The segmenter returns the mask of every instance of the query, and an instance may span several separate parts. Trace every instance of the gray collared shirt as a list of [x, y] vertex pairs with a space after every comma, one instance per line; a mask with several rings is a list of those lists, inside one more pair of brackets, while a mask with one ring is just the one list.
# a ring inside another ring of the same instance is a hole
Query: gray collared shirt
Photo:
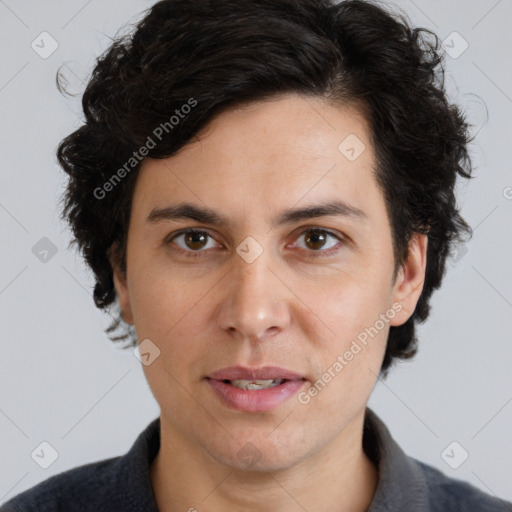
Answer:
[[[150, 467], [160, 447], [160, 419], [156, 417], [138, 437], [132, 447], [125, 455], [88, 464], [58, 474], [23, 492], [0, 507], [0, 512], [55, 512], [59, 511], [102, 512], [158, 512], [150, 477]], [[363, 445], [368, 456], [378, 467], [379, 478], [377, 488], [368, 512], [512, 512], [512, 504], [487, 494], [466, 482], [450, 478], [438, 470], [406, 455], [392, 437], [386, 426], [371, 409], [367, 407], [364, 426]]]

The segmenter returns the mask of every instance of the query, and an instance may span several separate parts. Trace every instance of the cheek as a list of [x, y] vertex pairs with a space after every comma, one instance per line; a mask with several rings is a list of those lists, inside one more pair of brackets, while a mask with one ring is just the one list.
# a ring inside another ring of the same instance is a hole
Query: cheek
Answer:
[[172, 272], [167, 268], [161, 268], [157, 266], [146, 265], [139, 267], [145, 269], [144, 273], [136, 274], [131, 282], [131, 293], [132, 309], [138, 336], [153, 339], [159, 343], [167, 343], [171, 340], [175, 343], [190, 340], [175, 340], [177, 333], [186, 332], [188, 337], [193, 339], [196, 334], [195, 330], [199, 331], [198, 310], [206, 293], [200, 283], [196, 280], [192, 286], [191, 282], [176, 272]]
[[329, 279], [329, 283], [319, 283], [315, 286], [305, 286], [301, 296], [306, 297], [307, 305], [312, 309], [307, 312], [307, 317], [310, 324], [316, 319], [323, 332], [336, 340], [345, 341], [356, 338], [361, 332], [370, 327], [391, 307], [391, 288], [381, 280], [371, 278], [367, 280], [361, 275], [352, 275], [350, 276], [343, 276], [339, 279]]
[[[313, 411], [324, 411], [325, 415], [335, 418], [339, 421], [348, 421], [368, 399], [376, 383], [384, 355], [389, 331], [389, 321], [382, 320], [382, 316], [389, 309], [385, 301], [378, 294], [376, 290], [366, 292], [359, 287], [347, 287], [344, 291], [333, 294], [322, 302], [316, 301], [320, 319], [314, 323], [310, 314], [311, 323], [308, 336], [314, 346], [315, 360], [315, 381], [301, 398], [301, 403], [306, 405], [314, 416]], [[318, 332], [327, 333], [319, 337]], [[323, 324], [327, 325], [330, 329], [324, 328]]]
[[[387, 312], [391, 311], [390, 294], [386, 286], [379, 287], [356, 280], [345, 280], [330, 288], [331, 292], [310, 290], [307, 301], [313, 305], [314, 313], [310, 311], [302, 315], [302, 328], [316, 348], [315, 352], [317, 356], [316, 366], [317, 376], [323, 380], [336, 382], [329, 388], [333, 389], [343, 387], [343, 393], [366, 393], [372, 387], [379, 372], [387, 341], [391, 317]], [[324, 393], [325, 399], [330, 393]], [[330, 398], [336, 400], [332, 395]]]

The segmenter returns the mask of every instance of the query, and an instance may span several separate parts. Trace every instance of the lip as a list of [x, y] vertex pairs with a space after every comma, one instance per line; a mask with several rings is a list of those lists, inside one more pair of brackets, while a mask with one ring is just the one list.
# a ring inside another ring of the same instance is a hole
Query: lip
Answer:
[[246, 412], [263, 412], [273, 410], [297, 393], [307, 382], [303, 379], [287, 380], [277, 386], [269, 388], [256, 390], [246, 390], [235, 387], [223, 381], [219, 380], [208, 379], [207, 381], [216, 394], [224, 405], [236, 410]]
[[[234, 366], [211, 373], [206, 380], [223, 404], [235, 410], [246, 412], [261, 412], [273, 410], [297, 393], [305, 384], [307, 379], [301, 375], [281, 367], [270, 366], [254, 369], [238, 366]], [[229, 380], [259, 380], [280, 379], [285, 381], [280, 384], [270, 388], [254, 390], [246, 390], [238, 388], [224, 381]]]
[[265, 380], [272, 379], [295, 380], [303, 380], [305, 377], [289, 370], [274, 366], [267, 366], [253, 369], [240, 366], [232, 366], [211, 373], [207, 378], [218, 381], [229, 380]]

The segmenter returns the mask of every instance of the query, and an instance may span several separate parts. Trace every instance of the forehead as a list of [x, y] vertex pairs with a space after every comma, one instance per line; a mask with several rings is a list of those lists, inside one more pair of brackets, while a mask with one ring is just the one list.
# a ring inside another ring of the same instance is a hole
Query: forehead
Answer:
[[[288, 93], [273, 97], [267, 100], [249, 103], [225, 111], [204, 127], [187, 147], [191, 152], [207, 150], [209, 154], [228, 159], [239, 157], [247, 160], [253, 156], [260, 161], [266, 157], [270, 169], [275, 167], [274, 162], [288, 161], [330, 159], [337, 157], [339, 152], [350, 148], [339, 145], [351, 135], [349, 139], [357, 144], [359, 151], [364, 145], [368, 150], [369, 134], [369, 126], [361, 108], [354, 105], [335, 105], [319, 97], [308, 97], [292, 93]], [[366, 157], [372, 157], [370, 150]], [[350, 153], [344, 154], [350, 160]]]
[[369, 190], [377, 188], [374, 175], [375, 164], [368, 124], [361, 111], [354, 107], [335, 106], [319, 98], [309, 98], [291, 94], [265, 101], [252, 103], [225, 111], [203, 128], [194, 139], [172, 157], [162, 160], [146, 159], [141, 168], [134, 201], [147, 203], [145, 208], [163, 207], [171, 199], [218, 206], [250, 208], [251, 202], [276, 211], [301, 201], [311, 205], [321, 196], [322, 202], [338, 198], [347, 202], [358, 202], [371, 195]]

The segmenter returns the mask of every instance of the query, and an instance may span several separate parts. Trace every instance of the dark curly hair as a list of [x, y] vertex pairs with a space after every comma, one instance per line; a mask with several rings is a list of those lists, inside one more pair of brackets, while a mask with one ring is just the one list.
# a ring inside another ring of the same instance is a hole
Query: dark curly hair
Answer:
[[[299, 0], [161, 0], [148, 10], [130, 33], [116, 36], [97, 62], [83, 95], [84, 124], [60, 142], [57, 152], [58, 161], [69, 177], [61, 216], [70, 224], [74, 239], [95, 276], [94, 300], [97, 307], [107, 310], [114, 302], [119, 312], [107, 331], [113, 341], [128, 340], [130, 333], [114, 337], [114, 331], [125, 325], [116, 298], [111, 261], [115, 261], [126, 273], [126, 243], [132, 196], [140, 163], [133, 160], [143, 146], [150, 158], [170, 158], [215, 117], [232, 107], [292, 91], [308, 97], [323, 97], [332, 103], [359, 104], [371, 127], [371, 138], [378, 164], [376, 179], [384, 194], [392, 230], [396, 270], [406, 259], [411, 236], [415, 231], [429, 235], [425, 283], [414, 313], [404, 325], [391, 327], [381, 373], [385, 376], [394, 358], [409, 358], [417, 352], [416, 324], [428, 318], [431, 294], [440, 286], [445, 270], [445, 262], [454, 244], [472, 231], [458, 212], [454, 191], [457, 175], [470, 179], [472, 168], [467, 145], [471, 141], [468, 124], [460, 107], [448, 101], [444, 85], [444, 56], [438, 36], [425, 28], [412, 28], [404, 14], [392, 14], [370, 1]], [[148, 138], [158, 126], [165, 126], [158, 143], [148, 150]], [[60, 69], [56, 83], [62, 92]], [[111, 182], [117, 170], [122, 179]], [[169, 122], [172, 116], [179, 116], [179, 122]], [[125, 168], [129, 160], [134, 169]]]

